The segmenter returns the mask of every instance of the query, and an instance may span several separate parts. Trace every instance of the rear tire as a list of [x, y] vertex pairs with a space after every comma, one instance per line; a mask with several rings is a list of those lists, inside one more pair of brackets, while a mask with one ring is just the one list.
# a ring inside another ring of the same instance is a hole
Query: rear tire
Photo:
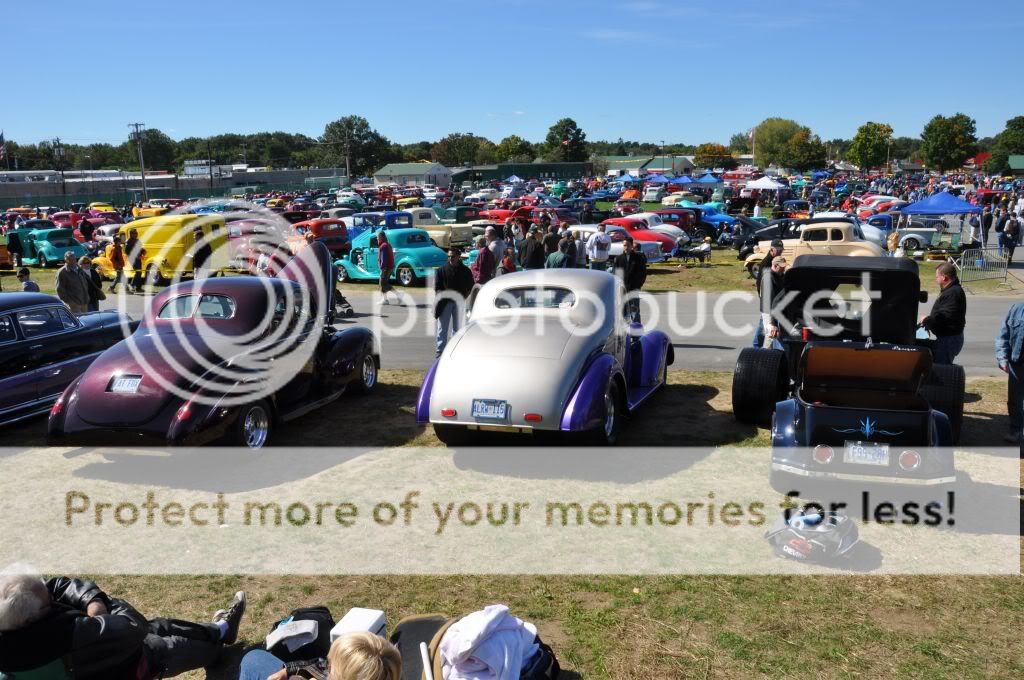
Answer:
[[604, 397], [606, 409], [605, 418], [601, 427], [593, 431], [588, 438], [595, 446], [612, 446], [616, 444], [620, 432], [622, 419], [626, 415], [623, 399], [618, 384], [614, 379], [610, 379], [605, 391]]
[[414, 270], [407, 263], [399, 266], [396, 272], [396, 277], [398, 281], [402, 286], [407, 287], [414, 286], [417, 282], [417, 277]]
[[915, 238], [908, 238], [903, 242], [902, 247], [906, 250], [910, 250], [912, 251], [917, 250], [921, 247], [919, 241]]
[[367, 395], [371, 393], [377, 385], [379, 374], [376, 360], [372, 353], [366, 352], [359, 358], [357, 369], [358, 373], [352, 384], [353, 390], [360, 394]]
[[732, 383], [732, 403], [734, 415], [739, 422], [769, 428], [776, 403], [785, 398], [789, 386], [785, 352], [777, 350], [748, 347], [742, 350], [737, 360]]
[[953, 442], [959, 442], [962, 423], [965, 386], [965, 376], [964, 367], [957, 365], [934, 365], [930, 373], [923, 382], [919, 393], [929, 404], [933, 408], [944, 413], [949, 418]]
[[146, 284], [153, 286], [158, 286], [165, 285], [168, 281], [161, 273], [159, 269], [156, 265], [150, 265], [146, 272]]
[[38, 268], [39, 267], [44, 269], [48, 267], [48, 262], [44, 254], [40, 254], [37, 259]]
[[241, 407], [234, 425], [231, 438], [234, 444], [252, 449], [262, 448], [268, 440], [273, 426], [273, 416], [267, 400], [263, 400]]

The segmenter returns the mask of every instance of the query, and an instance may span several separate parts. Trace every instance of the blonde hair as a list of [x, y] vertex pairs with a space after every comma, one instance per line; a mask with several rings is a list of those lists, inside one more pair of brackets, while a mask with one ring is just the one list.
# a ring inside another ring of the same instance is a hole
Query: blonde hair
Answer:
[[329, 680], [401, 680], [401, 658], [398, 649], [385, 639], [367, 632], [355, 632], [343, 635], [333, 642], [328, 653], [328, 659], [330, 670]]

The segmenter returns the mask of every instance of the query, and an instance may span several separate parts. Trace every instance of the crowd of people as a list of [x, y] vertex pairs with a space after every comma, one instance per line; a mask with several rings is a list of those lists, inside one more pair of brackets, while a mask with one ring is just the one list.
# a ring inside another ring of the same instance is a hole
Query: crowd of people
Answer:
[[[245, 591], [236, 592], [231, 602], [203, 624], [174, 618], [148, 618], [126, 601], [109, 595], [92, 580], [63, 577], [45, 579], [26, 565], [12, 565], [0, 572], [0, 680], [155, 680], [224, 664], [224, 649], [236, 645], [248, 602]], [[493, 605], [451, 621], [437, 616], [409, 617], [397, 623], [390, 638], [385, 638], [386, 626], [370, 630], [354, 628], [339, 631], [327, 607], [298, 608], [279, 621], [265, 643], [242, 651], [237, 674], [238, 680], [287, 680], [292, 677], [325, 680], [402, 680], [404, 667], [424, 668], [424, 676], [438, 680], [555, 680], [561, 671], [554, 651], [540, 639], [535, 625], [512, 615], [505, 605]], [[277, 628], [294, 622], [307, 624], [293, 630]]]

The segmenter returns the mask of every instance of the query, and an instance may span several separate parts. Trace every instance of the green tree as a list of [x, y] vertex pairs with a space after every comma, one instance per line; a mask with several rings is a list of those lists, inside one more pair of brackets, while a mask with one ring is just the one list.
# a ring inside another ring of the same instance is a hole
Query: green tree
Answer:
[[992, 156], [986, 161], [982, 169], [989, 174], [1003, 174], [1009, 172], [1009, 166], [1008, 159], [1010, 155], [1024, 154], [1024, 116], [1018, 116], [1008, 121], [1004, 130], [995, 137], [991, 145]]
[[545, 140], [544, 147], [544, 157], [552, 161], [575, 162], [585, 161], [588, 157], [586, 145], [586, 135], [572, 118], [563, 118], [551, 126]]
[[434, 144], [431, 150], [431, 159], [448, 167], [457, 167], [467, 163], [475, 163], [482, 138], [470, 133], [451, 133]]
[[320, 149], [318, 156], [321, 165], [328, 167], [346, 167], [347, 160], [352, 176], [369, 175], [391, 160], [391, 150], [389, 140], [370, 127], [368, 121], [364, 117], [352, 115], [344, 117], [327, 124], [323, 133], [319, 139]]
[[982, 170], [985, 174], [992, 175], [999, 175], [1006, 174], [1010, 171], [1009, 164], [1009, 154], [999, 148], [993, 151], [991, 156], [985, 160], [982, 166]]
[[700, 145], [697, 147], [693, 162], [699, 168], [719, 168], [732, 169], [737, 166], [736, 160], [730, 153], [729, 149], [720, 144], [708, 142]]
[[742, 154], [746, 154], [750, 153], [750, 138], [748, 133], [744, 132], [737, 132], [730, 137], [729, 148], [733, 153]]
[[474, 159], [475, 163], [480, 165], [497, 163], [496, 152], [497, 146], [489, 140], [483, 137], [479, 138], [476, 153]]
[[497, 146], [495, 154], [497, 160], [503, 162], [517, 162], [522, 163], [532, 161], [534, 156], [533, 145], [516, 135], [511, 135], [502, 139]]
[[825, 146], [817, 135], [813, 135], [808, 127], [803, 127], [794, 134], [786, 143], [783, 154], [780, 159], [781, 165], [802, 172], [813, 169], [824, 167], [826, 162], [826, 153]]
[[763, 120], [754, 130], [753, 144], [755, 156], [755, 164], [760, 167], [766, 167], [772, 163], [780, 163], [782, 158], [787, 154], [786, 145], [793, 136], [801, 130], [802, 126], [794, 120], [774, 117]]
[[882, 166], [886, 161], [889, 153], [893, 130], [888, 124], [869, 122], [859, 127], [846, 154], [846, 158], [855, 165], [863, 169], [876, 168]]
[[961, 167], [965, 160], [974, 154], [976, 149], [976, 126], [974, 120], [962, 113], [958, 113], [948, 118], [937, 114], [925, 127], [921, 135], [923, 142], [921, 150], [925, 162], [929, 167], [943, 172], [950, 169]]
[[408, 162], [415, 162], [430, 159], [432, 146], [431, 142], [423, 140], [412, 144], [401, 145], [402, 160]]
[[890, 156], [893, 159], [916, 160], [920, 158], [920, 153], [923, 142], [918, 138], [914, 138], [904, 136], [894, 138], [891, 143]]

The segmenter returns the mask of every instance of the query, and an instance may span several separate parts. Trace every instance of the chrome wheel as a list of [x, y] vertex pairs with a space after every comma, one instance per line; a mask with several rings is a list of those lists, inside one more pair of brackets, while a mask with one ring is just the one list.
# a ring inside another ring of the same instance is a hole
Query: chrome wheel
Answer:
[[372, 355], [367, 354], [363, 359], [361, 371], [362, 371], [362, 381], [365, 388], [370, 389], [375, 385], [377, 377], [377, 370], [376, 363]]
[[242, 437], [247, 447], [253, 449], [261, 448], [265, 443], [268, 437], [269, 431], [269, 417], [265, 409], [261, 406], [257, 405], [250, 408], [245, 415], [242, 428]]
[[397, 274], [400, 284], [407, 287], [413, 285], [416, 279], [415, 273], [412, 268], [405, 265], [398, 268]]
[[909, 250], [917, 250], [920, 246], [919, 242], [915, 239], [911, 238], [906, 240], [903, 245], [904, 249]]
[[617, 417], [615, 399], [610, 388], [606, 390], [604, 398], [606, 413], [604, 425], [604, 432], [606, 440], [611, 441], [615, 432], [616, 420]]

